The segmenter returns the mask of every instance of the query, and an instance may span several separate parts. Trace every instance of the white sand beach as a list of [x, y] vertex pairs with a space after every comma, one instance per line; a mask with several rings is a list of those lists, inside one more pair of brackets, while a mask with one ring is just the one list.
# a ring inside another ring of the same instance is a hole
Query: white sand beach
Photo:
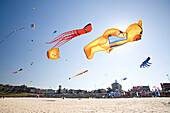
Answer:
[[170, 113], [170, 98], [130, 98], [110, 99], [73, 99], [65, 98], [64, 100], [59, 98], [3, 98], [5, 99], [0, 99], [0, 113]]

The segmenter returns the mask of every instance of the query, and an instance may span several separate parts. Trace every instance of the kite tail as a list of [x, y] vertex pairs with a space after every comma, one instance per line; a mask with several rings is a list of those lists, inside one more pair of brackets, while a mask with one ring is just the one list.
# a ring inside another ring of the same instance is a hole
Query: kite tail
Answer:
[[[63, 33], [58, 36], [50, 42], [45, 43], [48, 44], [50, 44], [56, 42], [58, 43], [53, 47], [53, 48], [57, 46], [59, 47], [60, 46], [64, 44], [73, 38], [83, 34], [91, 32], [92, 28], [91, 24], [87, 24], [83, 29], [79, 29], [66, 32]], [[64, 41], [65, 40], [67, 41]]]
[[[52, 47], [52, 49], [56, 47], [60, 47], [61, 46], [73, 38], [75, 37], [71, 35], [64, 37], [64, 39], [62, 39], [59, 41], [58, 41], [56, 45]], [[65, 38], [66, 38], [66, 39], [65, 40]]]
[[[68, 36], [67, 35], [71, 36], [69, 35], [74, 35], [77, 33], [75, 31], [77, 30], [73, 30], [71, 31], [65, 32], [61, 34], [55, 38], [50, 42], [47, 42], [47, 44], [49, 44], [53, 43], [57, 41], [59, 41], [63, 39], [66, 39], [64, 38]], [[78, 35], [76, 35], [76, 36], [77, 36]]]

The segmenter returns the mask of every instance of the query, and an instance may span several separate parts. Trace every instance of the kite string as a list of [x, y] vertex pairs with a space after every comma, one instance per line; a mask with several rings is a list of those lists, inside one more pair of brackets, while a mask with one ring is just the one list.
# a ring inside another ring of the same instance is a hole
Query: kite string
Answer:
[[21, 30], [25, 29], [23, 28], [21, 28], [13, 31], [9, 34], [3, 39], [1, 40], [0, 44], [11, 35], [15, 32]]

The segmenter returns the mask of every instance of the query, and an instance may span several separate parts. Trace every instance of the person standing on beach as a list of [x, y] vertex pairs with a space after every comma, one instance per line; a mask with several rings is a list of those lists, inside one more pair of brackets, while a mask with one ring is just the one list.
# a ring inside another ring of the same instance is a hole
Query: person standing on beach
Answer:
[[136, 96], [138, 97], [138, 92], [136, 92]]

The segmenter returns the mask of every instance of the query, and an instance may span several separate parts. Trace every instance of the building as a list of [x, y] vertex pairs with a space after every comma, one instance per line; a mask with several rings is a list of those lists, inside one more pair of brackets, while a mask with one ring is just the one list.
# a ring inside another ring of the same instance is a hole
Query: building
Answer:
[[133, 91], [139, 91], [137, 92], [144, 91], [150, 91], [150, 90], [149, 86], [132, 86], [134, 87], [130, 90]]
[[113, 92], [114, 91], [120, 91], [121, 93], [122, 89], [122, 85], [120, 85], [117, 81], [116, 79], [115, 82], [111, 84]]
[[170, 96], [170, 83], [160, 83], [162, 88], [163, 95], [166, 96]]
[[49, 89], [44, 92], [47, 94], [55, 94], [55, 90]]
[[64, 88], [65, 89], [61, 89], [61, 93], [68, 93], [68, 89]]
[[83, 93], [87, 93], [87, 90], [83, 90], [79, 89], [77, 90], [71, 89], [67, 92], [70, 94], [76, 94]]

